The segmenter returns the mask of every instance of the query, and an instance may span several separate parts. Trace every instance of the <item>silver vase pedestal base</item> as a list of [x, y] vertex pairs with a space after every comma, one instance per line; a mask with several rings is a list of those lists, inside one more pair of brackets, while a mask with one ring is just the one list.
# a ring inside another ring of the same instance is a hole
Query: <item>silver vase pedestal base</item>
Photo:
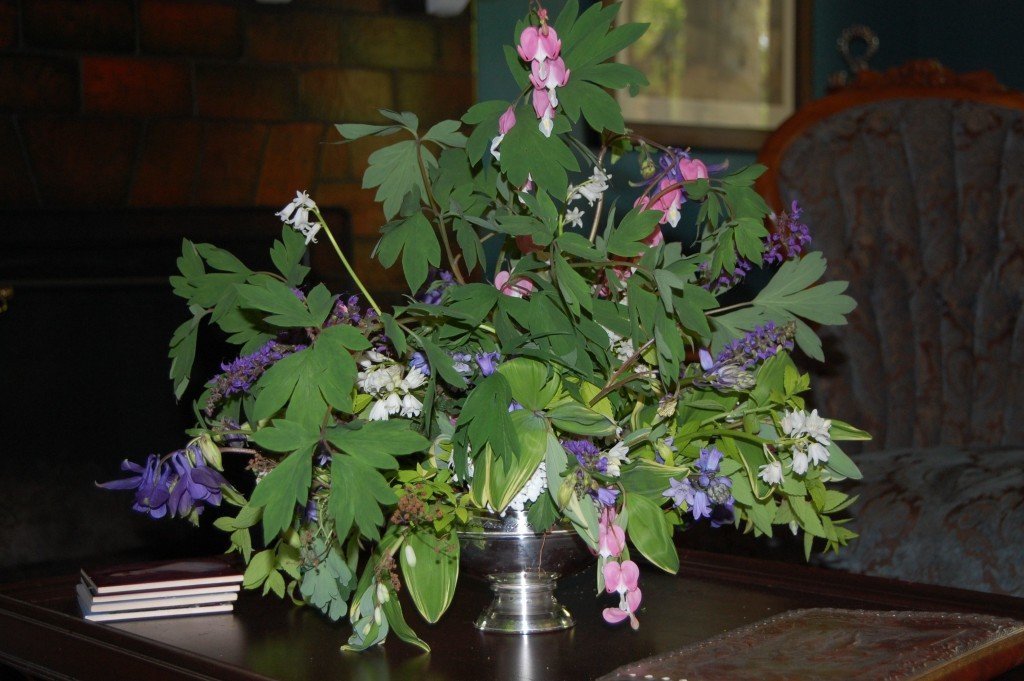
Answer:
[[516, 574], [491, 575], [489, 579], [494, 595], [492, 603], [474, 622], [478, 629], [485, 631], [515, 634], [525, 634], [565, 630], [574, 626], [575, 622], [568, 610], [556, 599], [555, 590], [558, 575], [549, 573], [523, 572]]
[[566, 608], [559, 603], [555, 595], [556, 582], [560, 577], [575, 574], [594, 562], [595, 558], [585, 543], [571, 527], [556, 527], [540, 533], [527, 522], [525, 513], [510, 512], [504, 516], [493, 516], [477, 518], [474, 525], [458, 532], [461, 547], [460, 560], [464, 572], [470, 576], [490, 583], [494, 596], [492, 603], [476, 620], [475, 625], [481, 631], [514, 634], [527, 634], [565, 630], [574, 626], [575, 621]]

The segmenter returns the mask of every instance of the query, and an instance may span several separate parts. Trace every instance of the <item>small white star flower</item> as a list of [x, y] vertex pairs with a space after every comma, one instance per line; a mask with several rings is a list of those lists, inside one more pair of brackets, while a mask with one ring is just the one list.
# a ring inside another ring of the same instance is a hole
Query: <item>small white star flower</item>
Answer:
[[827, 448], [818, 442], [813, 442], [809, 445], [807, 453], [810, 459], [816, 466], [829, 461], [830, 454]]
[[371, 421], [384, 421], [389, 420], [389, 415], [387, 405], [385, 400], [376, 400], [367, 417]]
[[803, 427], [805, 413], [801, 411], [786, 411], [782, 419], [780, 424], [784, 434], [794, 437], [798, 436]]
[[803, 426], [804, 432], [810, 437], [822, 445], [828, 445], [831, 441], [829, 432], [831, 425], [831, 420], [820, 417], [816, 409], [806, 416]]
[[582, 227], [582, 222], [584, 213], [580, 208], [572, 208], [566, 212], [565, 217], [566, 225], [570, 227]]
[[783, 481], [783, 470], [780, 462], [776, 461], [771, 462], [761, 466], [759, 476], [766, 484], [773, 485], [780, 485]]
[[621, 441], [615, 445], [606, 453], [607, 465], [606, 471], [609, 476], [615, 477], [619, 477], [621, 472], [620, 469], [621, 464], [630, 462], [627, 455], [630, 448]]
[[402, 399], [401, 416], [406, 417], [415, 417], [420, 415], [423, 405], [421, 401], [411, 394], [407, 394]]
[[798, 475], [803, 475], [808, 471], [809, 461], [807, 453], [801, 450], [794, 450], [792, 459], [791, 468], [792, 472]]

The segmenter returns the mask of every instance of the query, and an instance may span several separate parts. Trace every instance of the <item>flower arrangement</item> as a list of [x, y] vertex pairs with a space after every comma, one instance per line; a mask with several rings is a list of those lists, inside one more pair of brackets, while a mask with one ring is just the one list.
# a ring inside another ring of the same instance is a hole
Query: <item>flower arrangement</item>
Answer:
[[[422, 132], [415, 114], [383, 111], [387, 125], [339, 124], [345, 141], [372, 135], [399, 138], [370, 157], [363, 186], [375, 189], [387, 220], [374, 254], [386, 268], [399, 262], [411, 295], [405, 304], [385, 311], [359, 281], [313, 199], [301, 191], [279, 214], [285, 225], [270, 254], [277, 272], [256, 272], [214, 245], [185, 242], [172, 287], [193, 313], [170, 340], [171, 376], [179, 399], [186, 390], [200, 327], [215, 325], [237, 349], [196, 402], [198, 422], [185, 449], [123, 466], [132, 476], [103, 486], [135, 490], [135, 511], [196, 521], [206, 506], [227, 503], [239, 509], [214, 521], [247, 563], [244, 586], [307, 602], [331, 618], [352, 621], [351, 650], [381, 643], [389, 632], [425, 648], [404, 618], [395, 592], [405, 587], [422, 618], [435, 623], [449, 606], [459, 575], [457, 530], [482, 513], [524, 512], [536, 529], [567, 521], [597, 556], [597, 590], [612, 595], [603, 619], [637, 626], [642, 597], [636, 555], [669, 572], [680, 566], [672, 535], [693, 523], [730, 524], [762, 536], [784, 527], [803, 530], [808, 555], [814, 543], [837, 550], [855, 536], [835, 515], [852, 501], [828, 484], [860, 474], [837, 442], [868, 437], [852, 426], [807, 410], [801, 395], [810, 385], [789, 356], [795, 348], [823, 360], [812, 324], [842, 324], [854, 304], [839, 282], [819, 283], [826, 261], [808, 248], [810, 236], [797, 207], [775, 217], [752, 186], [763, 168], [711, 168], [687, 151], [658, 145], [629, 131], [608, 88], [635, 91], [647, 82], [641, 72], [609, 59], [642, 34], [645, 25], [612, 25], [618, 7], [596, 5], [581, 13], [573, 0], [554, 20], [536, 3], [505, 54], [522, 92], [514, 102], [488, 101]], [[333, 296], [323, 284], [307, 284], [303, 253], [324, 236], [360, 290], [360, 295]], [[611, 182], [638, 162], [642, 179], [633, 207], [617, 212]], [[748, 300], [720, 303], [753, 267], [773, 271], [770, 282]], [[665, 240], [662, 228], [681, 224], [686, 203], [692, 204], [693, 244]], [[255, 482], [229, 484], [222, 463], [225, 456], [242, 457]], [[598, 133], [599, 149], [588, 148], [570, 129], [584, 123]], [[488, 259], [484, 242], [501, 245]]]

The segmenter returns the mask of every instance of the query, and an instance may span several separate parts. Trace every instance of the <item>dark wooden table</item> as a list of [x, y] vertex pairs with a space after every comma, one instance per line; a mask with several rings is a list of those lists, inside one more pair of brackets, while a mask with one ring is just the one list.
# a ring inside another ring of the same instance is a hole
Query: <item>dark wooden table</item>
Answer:
[[[0, 662], [44, 679], [194, 679], [318, 681], [350, 679], [401, 681], [594, 679], [626, 663], [683, 646], [787, 610], [811, 607], [986, 613], [1024, 620], [1024, 600], [844, 574], [801, 566], [683, 550], [680, 575], [672, 576], [645, 569], [642, 578], [643, 602], [640, 631], [605, 625], [599, 613], [612, 597], [595, 598], [593, 571], [564, 580], [558, 595], [578, 619], [577, 627], [567, 632], [526, 636], [482, 634], [471, 623], [490, 598], [486, 586], [464, 580], [447, 615], [435, 626], [426, 625], [407, 607], [407, 618], [434, 650], [427, 656], [393, 638], [383, 648], [361, 654], [339, 652], [348, 634], [346, 624], [333, 624], [312, 611], [279, 600], [243, 593], [234, 614], [104, 625], [81, 620], [73, 595], [74, 575], [0, 586]], [[1024, 680], [1024, 666], [999, 678]]]

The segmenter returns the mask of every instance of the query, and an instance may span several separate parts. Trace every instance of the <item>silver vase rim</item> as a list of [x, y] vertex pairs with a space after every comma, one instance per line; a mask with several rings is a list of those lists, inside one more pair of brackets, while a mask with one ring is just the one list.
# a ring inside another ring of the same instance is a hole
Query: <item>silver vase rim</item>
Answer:
[[476, 516], [470, 521], [464, 529], [455, 530], [458, 536], [468, 538], [478, 538], [499, 539], [503, 537], [513, 538], [522, 536], [567, 535], [576, 533], [572, 526], [557, 523], [545, 531], [539, 531], [528, 522], [526, 512], [520, 511], [510, 511], [503, 515], [495, 514], [484, 514]]

